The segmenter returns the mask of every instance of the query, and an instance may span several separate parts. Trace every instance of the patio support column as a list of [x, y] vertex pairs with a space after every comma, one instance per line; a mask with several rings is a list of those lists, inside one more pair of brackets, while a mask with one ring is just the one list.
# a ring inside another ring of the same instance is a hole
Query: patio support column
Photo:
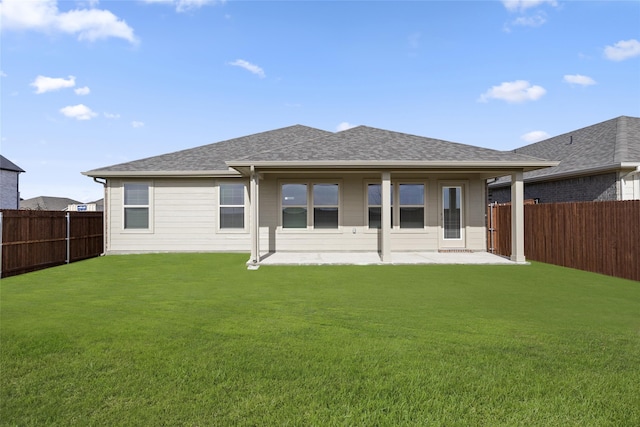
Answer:
[[511, 253], [511, 260], [518, 263], [525, 263], [524, 244], [524, 196], [523, 173], [521, 170], [511, 174], [511, 213], [512, 239], [511, 244], [512, 248]]
[[248, 269], [258, 269], [260, 260], [259, 239], [259, 175], [255, 170], [255, 168], [252, 164], [251, 168], [250, 181], [250, 225], [251, 247], [251, 257], [247, 264]]
[[391, 261], [391, 221], [391, 183], [390, 172], [382, 172], [381, 197], [381, 215], [380, 254], [382, 263]]

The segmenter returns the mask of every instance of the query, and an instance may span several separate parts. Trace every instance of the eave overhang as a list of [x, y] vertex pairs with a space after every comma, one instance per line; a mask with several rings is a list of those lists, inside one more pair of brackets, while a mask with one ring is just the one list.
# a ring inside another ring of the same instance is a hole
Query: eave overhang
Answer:
[[188, 178], [199, 177], [203, 178], [234, 177], [238, 177], [242, 176], [239, 172], [233, 169], [228, 170], [217, 170], [171, 171], [156, 171], [152, 170], [146, 171], [108, 171], [94, 170], [81, 173], [86, 176], [97, 178], [144, 178], [171, 177], [178, 178]]
[[[523, 182], [527, 183], [531, 183], [547, 181], [552, 181], [564, 179], [568, 179], [588, 175], [594, 175], [606, 173], [624, 171], [631, 172], [640, 168], [640, 162], [624, 162], [594, 167], [584, 169], [567, 171], [531, 177], [525, 177]], [[510, 185], [510, 179], [498, 182], [490, 183], [489, 186], [495, 188]]]
[[226, 161], [227, 165], [244, 175], [249, 175], [252, 167], [261, 172], [324, 171], [352, 171], [356, 172], [367, 171], [380, 171], [384, 170], [434, 172], [454, 172], [489, 173], [499, 175], [506, 172], [516, 170], [525, 172], [559, 165], [557, 161], [534, 160], [530, 161], [392, 161], [279, 161]]

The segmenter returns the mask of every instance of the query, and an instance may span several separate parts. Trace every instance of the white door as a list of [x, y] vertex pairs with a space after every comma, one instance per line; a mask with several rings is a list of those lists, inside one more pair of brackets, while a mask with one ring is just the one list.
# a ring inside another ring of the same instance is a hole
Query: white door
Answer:
[[441, 219], [440, 224], [440, 234], [439, 241], [440, 247], [446, 249], [457, 248], [461, 249], [466, 247], [465, 234], [464, 185], [448, 185], [442, 184], [440, 187], [441, 196], [440, 205], [441, 210], [440, 215]]

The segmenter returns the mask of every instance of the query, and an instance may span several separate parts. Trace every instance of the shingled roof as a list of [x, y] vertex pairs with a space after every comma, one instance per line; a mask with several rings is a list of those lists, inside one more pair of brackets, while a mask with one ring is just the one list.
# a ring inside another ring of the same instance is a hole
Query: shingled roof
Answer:
[[222, 174], [237, 173], [229, 167], [274, 163], [301, 166], [325, 162], [329, 165], [341, 163], [345, 166], [358, 163], [378, 164], [383, 163], [388, 164], [405, 162], [410, 164], [419, 163], [424, 166], [430, 163], [451, 163], [462, 164], [466, 162], [485, 163], [497, 166], [526, 165], [533, 168], [549, 166], [544, 160], [518, 153], [500, 151], [436, 139], [362, 126], [336, 133], [299, 125], [288, 127], [149, 158], [93, 170], [83, 174], [96, 177], [169, 175], [178, 173], [193, 174]]
[[[515, 153], [555, 160], [561, 162], [558, 166], [527, 172], [524, 176], [525, 181], [530, 179], [539, 180], [564, 176], [603, 172], [619, 169], [623, 167], [635, 167], [640, 166], [640, 118], [624, 116], [616, 118], [576, 130], [516, 149]], [[503, 184], [509, 182], [509, 177], [500, 180], [497, 184]]]
[[303, 140], [288, 146], [277, 147], [271, 150], [254, 152], [233, 161], [254, 161], [258, 162], [269, 161], [296, 162], [315, 161], [369, 161], [373, 162], [388, 161], [431, 162], [444, 161], [508, 161], [512, 162], [538, 160], [526, 155], [500, 151], [425, 137], [364, 126], [360, 126], [336, 133], [332, 133], [312, 140]]
[[1, 155], [0, 156], [0, 169], [3, 170], [11, 171], [20, 173], [25, 172], [25, 171], [14, 163], [9, 160], [5, 157]]
[[311, 140], [332, 133], [322, 130], [300, 125], [296, 125], [264, 132], [214, 143], [189, 149], [97, 169], [83, 173], [90, 176], [98, 176], [105, 172], [154, 172], [177, 171], [213, 171], [224, 172], [230, 170], [224, 162], [231, 159], [243, 157], [252, 152], [270, 150], [276, 148], [288, 146], [301, 140]]

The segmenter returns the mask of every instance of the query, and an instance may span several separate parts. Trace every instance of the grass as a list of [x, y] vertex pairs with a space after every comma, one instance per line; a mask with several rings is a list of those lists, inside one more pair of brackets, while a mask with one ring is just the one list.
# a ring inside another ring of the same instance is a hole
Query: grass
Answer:
[[264, 267], [257, 271], [245, 270], [246, 254], [157, 254], [104, 257], [2, 280], [0, 287], [0, 425], [185, 425], [396, 426], [400, 425], [581, 426], [640, 426], [640, 283], [543, 264], [527, 266], [346, 266]]

